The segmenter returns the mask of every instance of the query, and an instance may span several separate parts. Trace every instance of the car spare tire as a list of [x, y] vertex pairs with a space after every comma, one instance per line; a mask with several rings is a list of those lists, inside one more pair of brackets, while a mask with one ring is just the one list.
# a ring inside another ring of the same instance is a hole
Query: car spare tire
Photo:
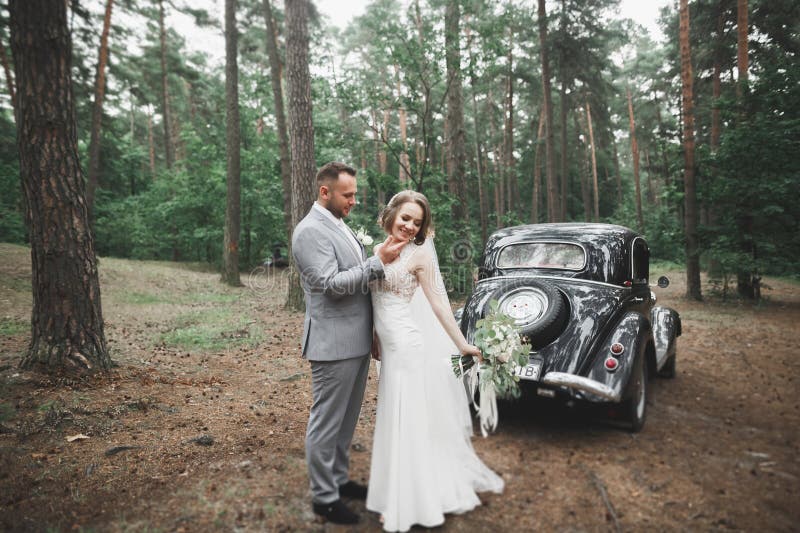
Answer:
[[540, 280], [528, 279], [521, 279], [508, 282], [495, 290], [487, 301], [482, 312], [481, 316], [486, 316], [490, 311], [490, 303], [493, 299], [499, 302], [499, 310], [515, 319], [520, 335], [528, 337], [534, 349], [542, 348], [554, 340], [563, 330], [569, 313], [567, 304], [562, 293], [550, 284]]

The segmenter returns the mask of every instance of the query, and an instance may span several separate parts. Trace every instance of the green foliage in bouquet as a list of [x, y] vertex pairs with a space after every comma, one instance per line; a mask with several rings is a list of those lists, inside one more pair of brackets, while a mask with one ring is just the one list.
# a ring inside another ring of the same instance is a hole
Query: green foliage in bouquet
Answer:
[[[516, 328], [514, 319], [498, 310], [499, 303], [493, 299], [490, 303], [490, 311], [488, 315], [476, 323], [474, 342], [483, 354], [483, 361], [480, 368], [480, 374], [481, 390], [491, 385], [499, 398], [516, 398], [520, 396], [519, 378], [515, 373], [516, 368], [524, 366], [528, 364], [531, 345], [523, 342]], [[458, 378], [475, 364], [473, 358], [468, 356], [453, 356], [453, 369]]]

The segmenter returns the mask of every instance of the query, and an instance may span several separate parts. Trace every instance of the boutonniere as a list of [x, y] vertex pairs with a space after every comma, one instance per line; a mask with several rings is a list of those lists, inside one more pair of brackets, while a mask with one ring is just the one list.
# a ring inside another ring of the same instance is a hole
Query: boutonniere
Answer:
[[359, 242], [364, 246], [371, 246], [374, 241], [372, 237], [368, 235], [363, 227], [359, 227], [356, 233], [356, 237]]

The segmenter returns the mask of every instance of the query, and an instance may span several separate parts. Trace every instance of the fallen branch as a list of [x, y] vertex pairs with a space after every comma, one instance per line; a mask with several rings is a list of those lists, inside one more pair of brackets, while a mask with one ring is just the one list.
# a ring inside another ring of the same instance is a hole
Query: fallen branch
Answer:
[[608, 496], [606, 488], [602, 480], [593, 471], [589, 471], [589, 475], [593, 484], [597, 489], [601, 496], [606, 507], [608, 514], [613, 520], [616, 532], [621, 533], [621, 529], [616, 512]]

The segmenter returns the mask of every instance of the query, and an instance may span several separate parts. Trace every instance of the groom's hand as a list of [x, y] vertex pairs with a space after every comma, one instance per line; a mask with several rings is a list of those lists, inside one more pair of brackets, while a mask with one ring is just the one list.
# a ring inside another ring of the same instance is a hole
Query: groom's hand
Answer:
[[390, 234], [378, 250], [378, 256], [380, 260], [384, 265], [392, 263], [399, 255], [402, 248], [409, 241], [397, 239]]
[[373, 339], [371, 349], [371, 355], [374, 360], [379, 361], [381, 360], [380, 346], [378, 340], [377, 335], [373, 334]]

